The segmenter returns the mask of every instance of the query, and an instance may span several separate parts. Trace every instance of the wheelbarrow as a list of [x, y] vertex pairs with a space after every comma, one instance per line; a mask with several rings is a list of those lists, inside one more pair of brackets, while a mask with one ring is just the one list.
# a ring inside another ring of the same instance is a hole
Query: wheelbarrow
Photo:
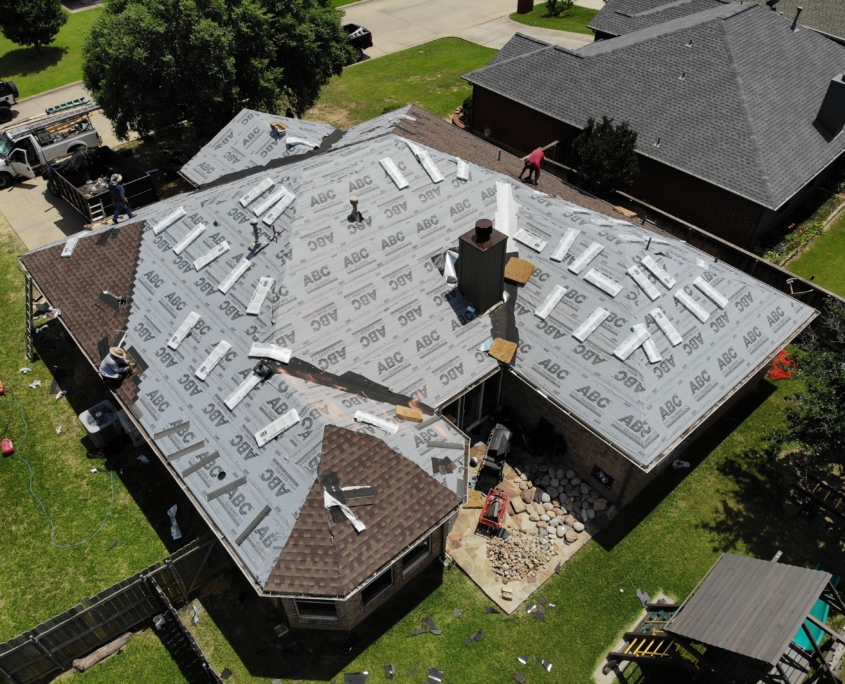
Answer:
[[491, 488], [486, 498], [480, 513], [479, 524], [488, 527], [493, 531], [498, 531], [500, 528], [505, 515], [509, 497], [502, 491], [495, 488]]

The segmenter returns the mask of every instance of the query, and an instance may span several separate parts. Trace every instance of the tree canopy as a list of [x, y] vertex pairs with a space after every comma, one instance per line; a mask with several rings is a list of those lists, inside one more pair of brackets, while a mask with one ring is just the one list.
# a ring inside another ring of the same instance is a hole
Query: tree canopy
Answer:
[[828, 471], [835, 465], [845, 464], [845, 361], [845, 306], [832, 302], [826, 307], [821, 320], [804, 334], [794, 353], [798, 370], [797, 377], [802, 381], [803, 389], [789, 398], [786, 410], [786, 427], [773, 431], [770, 436], [775, 442], [797, 449], [798, 461], [805, 466], [811, 466], [820, 471]]
[[341, 14], [326, 0], [106, 0], [105, 10], [95, 23], [84, 47], [83, 81], [114, 126], [116, 135], [124, 140], [132, 129], [143, 135], [185, 120], [194, 125], [199, 136], [211, 136], [243, 107], [271, 112], [290, 110], [300, 116], [317, 101], [322, 86], [355, 58], [340, 23]]
[[637, 158], [635, 151], [638, 134], [630, 128], [628, 122], [623, 122], [618, 125], [613, 125], [613, 120], [604, 115], [601, 123], [597, 124], [593, 118], [589, 119], [586, 128], [573, 140], [572, 151], [577, 172], [577, 184], [585, 190], [601, 197], [605, 197], [614, 191], [627, 189], [631, 184], [638, 168]]
[[60, 29], [67, 21], [67, 16], [62, 7], [60, 0], [0, 0], [0, 31], [9, 41], [22, 46], [34, 46], [38, 55], [42, 54], [41, 47], [50, 44], [56, 37]]

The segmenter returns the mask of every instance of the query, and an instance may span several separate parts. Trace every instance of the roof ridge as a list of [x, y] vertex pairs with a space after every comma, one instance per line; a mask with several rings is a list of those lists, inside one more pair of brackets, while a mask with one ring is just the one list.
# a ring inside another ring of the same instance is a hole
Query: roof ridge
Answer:
[[767, 170], [765, 161], [751, 115], [747, 99], [744, 91], [743, 80], [739, 73], [728, 34], [724, 24], [719, 22], [718, 27], [725, 49], [731, 71], [733, 75], [739, 101], [748, 131], [748, 137], [755, 156], [755, 167], [759, 174], [759, 179], [765, 196], [769, 206], [775, 206], [774, 195]]
[[481, 68], [469, 73], [461, 76], [461, 79], [468, 80], [468, 76], [479, 73], [483, 73], [488, 70], [512, 63], [515, 61], [532, 56], [544, 51], [557, 48], [560, 52], [581, 58], [576, 52], [553, 44], [546, 44], [545, 46], [525, 53], [520, 54], [510, 58], [498, 61], [494, 63], [489, 63]]

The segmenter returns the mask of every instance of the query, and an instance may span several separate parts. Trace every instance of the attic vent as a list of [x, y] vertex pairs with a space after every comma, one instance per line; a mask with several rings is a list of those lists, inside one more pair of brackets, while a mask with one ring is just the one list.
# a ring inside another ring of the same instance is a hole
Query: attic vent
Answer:
[[691, 38], [685, 46], [689, 48], [692, 47], [692, 39]]
[[686, 73], [684, 71], [681, 76], [680, 75], [679, 80], [685, 80]]
[[827, 92], [818, 114], [817, 121], [833, 136], [838, 135], [842, 130], [845, 120], [845, 79], [845, 74], [839, 74], [833, 78], [829, 84]]
[[661, 138], [659, 136], [657, 140], [654, 144], [655, 147], [660, 147]]

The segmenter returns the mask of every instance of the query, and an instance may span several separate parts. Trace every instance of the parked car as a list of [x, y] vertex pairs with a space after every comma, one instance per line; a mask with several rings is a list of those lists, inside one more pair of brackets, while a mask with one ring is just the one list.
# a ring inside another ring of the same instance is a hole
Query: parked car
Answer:
[[11, 109], [12, 105], [16, 104], [19, 94], [18, 89], [14, 82], [0, 80], [0, 123], [9, 122], [12, 118], [12, 113]]
[[358, 62], [362, 61], [364, 54], [364, 50], [373, 46], [373, 40], [372, 33], [364, 27], [353, 23], [350, 23], [343, 26], [349, 35], [348, 42], [355, 48]]
[[90, 119], [90, 113], [98, 109], [94, 103], [57, 115], [39, 117], [6, 129], [0, 132], [0, 189], [7, 187], [17, 178], [33, 178], [51, 161], [65, 157], [81, 150], [99, 147], [103, 141]]

